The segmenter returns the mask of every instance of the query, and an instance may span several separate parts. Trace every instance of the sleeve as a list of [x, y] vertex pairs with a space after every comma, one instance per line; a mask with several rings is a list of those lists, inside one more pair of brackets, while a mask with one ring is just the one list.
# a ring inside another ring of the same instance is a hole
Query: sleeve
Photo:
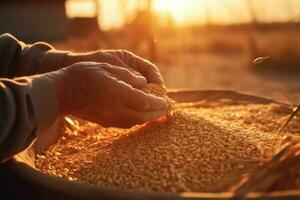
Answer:
[[47, 75], [36, 75], [36, 76], [13, 79], [0, 78], [0, 163], [8, 159], [15, 154], [21, 151], [31, 144], [38, 133], [51, 125], [59, 115], [59, 105], [56, 90]]
[[10, 34], [4, 34], [0, 36], [0, 77], [11, 78], [22, 76], [31, 75], [53, 71], [57, 70], [63, 66], [64, 58], [70, 52], [56, 50], [50, 45], [46, 43], [42, 42], [38, 42], [31, 45], [27, 45], [23, 42], [19, 41]]

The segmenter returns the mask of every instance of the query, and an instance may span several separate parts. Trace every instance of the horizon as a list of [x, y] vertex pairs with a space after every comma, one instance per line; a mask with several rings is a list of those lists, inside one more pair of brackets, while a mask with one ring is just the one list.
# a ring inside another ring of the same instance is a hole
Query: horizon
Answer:
[[[253, 20], [251, 14], [247, 0], [180, 0], [153, 0], [153, 4], [152, 9], [158, 18], [160, 23], [164, 24], [167, 18], [170, 17], [176, 26], [215, 24], [223, 25], [234, 24], [240, 24], [249, 23]], [[98, 4], [100, 5], [98, 14], [93, 0], [87, 1], [67, 0], [66, 5], [66, 12], [68, 17], [72, 18], [78, 16], [87, 16], [89, 17], [98, 15], [99, 26], [105, 30], [122, 27], [128, 20], [132, 19], [137, 9], [145, 4], [145, 1], [135, 0], [113, 0], [98, 0]], [[258, 21], [267, 23], [274, 22], [286, 22], [299, 20], [300, 14], [300, 1], [296, 0], [252, 0], [252, 4], [255, 15]]]

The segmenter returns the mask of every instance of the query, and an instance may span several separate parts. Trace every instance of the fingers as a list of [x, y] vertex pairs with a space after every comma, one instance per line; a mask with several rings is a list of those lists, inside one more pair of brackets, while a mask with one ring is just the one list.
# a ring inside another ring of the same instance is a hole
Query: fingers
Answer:
[[135, 88], [139, 88], [140, 89], [145, 87], [147, 83], [147, 81], [145, 77], [141, 75], [137, 75], [131, 72], [127, 69], [123, 68], [116, 69], [114, 74], [116, 78], [125, 82], [129, 84], [133, 87]]
[[137, 124], [141, 124], [147, 121], [155, 119], [166, 114], [169, 108], [169, 107], [165, 99], [148, 94], [134, 87], [142, 87], [146, 85], [146, 78], [136, 73], [136, 74], [127, 69], [104, 63], [86, 62], [82, 62], [63, 69], [65, 71], [69, 74], [72, 81], [72, 90], [70, 94], [71, 102], [66, 102], [71, 104], [68, 114], [72, 114], [83, 119], [95, 122], [107, 127], [111, 126], [118, 127], [127, 128]]
[[160, 117], [165, 115], [169, 110], [169, 106], [165, 99], [160, 97], [157, 97], [153, 95], [147, 94], [140, 90], [134, 88], [129, 84], [119, 80], [113, 80], [117, 85], [116, 91], [118, 91], [118, 95], [114, 99], [118, 99], [119, 104], [114, 104], [114, 109], [109, 112], [111, 113], [106, 113], [106, 116], [112, 115], [103, 119], [100, 124], [104, 126], [109, 127], [129, 128], [133, 126], [138, 124], [142, 124], [148, 121], [154, 120]]
[[105, 50], [97, 53], [98, 58], [101, 62], [105, 62], [113, 65], [118, 66], [129, 69], [132, 68], [134, 69], [134, 73], [138, 71], [139, 72], [144, 76], [146, 77], [148, 83], [151, 83], [164, 84], [163, 79], [157, 67], [153, 64], [147, 60], [140, 57], [128, 51], [120, 50]]
[[134, 73], [128, 69], [110, 65], [106, 65], [108, 66], [105, 66], [105, 69], [112, 74], [119, 80], [123, 81], [128, 84], [135, 88], [139, 88], [140, 89], [145, 87], [147, 83], [147, 82], [146, 78], [138, 73]]
[[169, 106], [165, 99], [160, 97], [155, 96], [150, 94], [147, 94], [140, 90], [131, 87], [124, 83], [123, 85], [121, 82], [120, 87], [120, 99], [123, 105], [132, 109], [139, 111], [147, 112], [150, 111], [163, 111], [166, 113], [169, 108]]
[[136, 69], [139, 72], [147, 78], [148, 83], [151, 83], [164, 84], [163, 79], [157, 67], [152, 63], [147, 60], [133, 54], [129, 52], [126, 52], [126, 58], [124, 58], [128, 63], [129, 67]]
[[144, 76], [139, 72], [130, 67], [126, 67], [126, 69], [127, 69], [134, 74], [138, 76]]
[[153, 83], [162, 84], [164, 85], [164, 82], [162, 77], [157, 67], [153, 64], [147, 61], [143, 60], [136, 59], [134, 62], [138, 63], [135, 65], [138, 67], [138, 71], [140, 71], [147, 79], [149, 83]]
[[125, 62], [121, 59], [120, 58], [115, 56], [115, 51], [113, 50], [100, 50], [102, 51], [98, 51], [95, 55], [97, 56], [95, 60], [99, 61], [103, 63], [108, 63], [115, 66], [118, 66], [126, 68], [127, 66]]

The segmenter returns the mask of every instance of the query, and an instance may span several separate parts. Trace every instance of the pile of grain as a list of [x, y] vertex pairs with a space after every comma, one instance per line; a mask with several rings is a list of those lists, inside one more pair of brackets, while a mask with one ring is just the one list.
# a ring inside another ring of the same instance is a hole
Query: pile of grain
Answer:
[[[156, 121], [140, 126], [136, 126], [130, 129], [104, 128], [91, 123], [84, 124], [74, 130], [67, 128], [61, 140], [42, 155], [37, 155], [36, 167], [45, 173], [71, 180], [75, 180], [100, 186], [107, 186], [132, 190], [174, 192], [202, 192], [225, 191], [233, 184], [239, 176], [256, 166], [261, 161], [265, 161], [271, 158], [275, 151], [272, 144], [275, 139], [280, 139], [274, 134], [281, 123], [287, 117], [287, 113], [276, 105], [259, 105], [251, 104], [240, 106], [223, 106], [211, 108], [195, 108], [182, 105], [174, 107], [171, 114]], [[300, 133], [300, 120], [296, 118], [284, 135]]]

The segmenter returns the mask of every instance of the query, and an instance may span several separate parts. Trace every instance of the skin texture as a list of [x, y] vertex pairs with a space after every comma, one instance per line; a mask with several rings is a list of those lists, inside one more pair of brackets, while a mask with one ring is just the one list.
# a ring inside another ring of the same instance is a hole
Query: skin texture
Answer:
[[[149, 62], [127, 51], [99, 51], [81, 54], [75, 54], [68, 51], [60, 51], [55, 49], [47, 43], [39, 42], [28, 45], [7, 34], [2, 34], [0, 38], [0, 97], [1, 102], [0, 121], [0, 162], [25, 149], [36, 137], [40, 137], [46, 129], [54, 129], [44, 134], [53, 138], [58, 132], [54, 127], [53, 123], [65, 114], [71, 114], [98, 123], [103, 126], [128, 127], [156, 118], [164, 114], [166, 106], [164, 100], [144, 94], [140, 89], [148, 82], [162, 83], [162, 79], [156, 67]], [[80, 63], [84, 62], [97, 62], [95, 63]], [[49, 134], [51, 132], [56, 134]]]
[[64, 65], [67, 66], [71, 65], [77, 62], [86, 61], [91, 61], [96, 62], [107, 63], [112, 65], [117, 66], [131, 70], [133, 73], [137, 73], [142, 75], [146, 78], [148, 83], [153, 83], [164, 84], [163, 79], [157, 67], [152, 63], [147, 60], [140, 57], [128, 51], [124, 50], [103, 50], [99, 51], [91, 52], [83, 54], [77, 54], [71, 53], [66, 56], [65, 60]]
[[55, 76], [51, 77], [53, 79], [56, 86], [60, 104], [61, 114], [71, 114], [77, 117], [97, 123], [105, 127], [113, 127], [128, 128], [137, 124], [141, 124], [159, 117], [165, 115], [168, 110], [168, 105], [165, 99], [148, 94], [140, 90], [147, 84], [146, 78], [142, 75], [127, 68], [112, 65], [107, 63], [85, 62], [79, 62], [58, 71]]
[[[97, 123], [105, 127], [110, 127], [129, 128], [137, 124], [142, 124], [146, 122], [160, 117], [166, 114], [169, 108], [165, 99], [148, 94], [140, 90], [145, 87], [147, 83], [155, 83], [164, 85], [163, 79], [157, 67], [148, 61], [127, 51], [121, 50], [105, 50], [96, 52], [82, 53], [69, 53], [65, 58], [62, 69], [49, 76], [54, 81], [59, 99], [60, 109], [61, 116], [71, 114], [77, 117]], [[62, 118], [59, 118], [54, 125], [40, 134], [37, 139], [39, 145], [37, 149], [42, 151], [55, 142], [61, 137], [57, 124], [62, 123]]]

